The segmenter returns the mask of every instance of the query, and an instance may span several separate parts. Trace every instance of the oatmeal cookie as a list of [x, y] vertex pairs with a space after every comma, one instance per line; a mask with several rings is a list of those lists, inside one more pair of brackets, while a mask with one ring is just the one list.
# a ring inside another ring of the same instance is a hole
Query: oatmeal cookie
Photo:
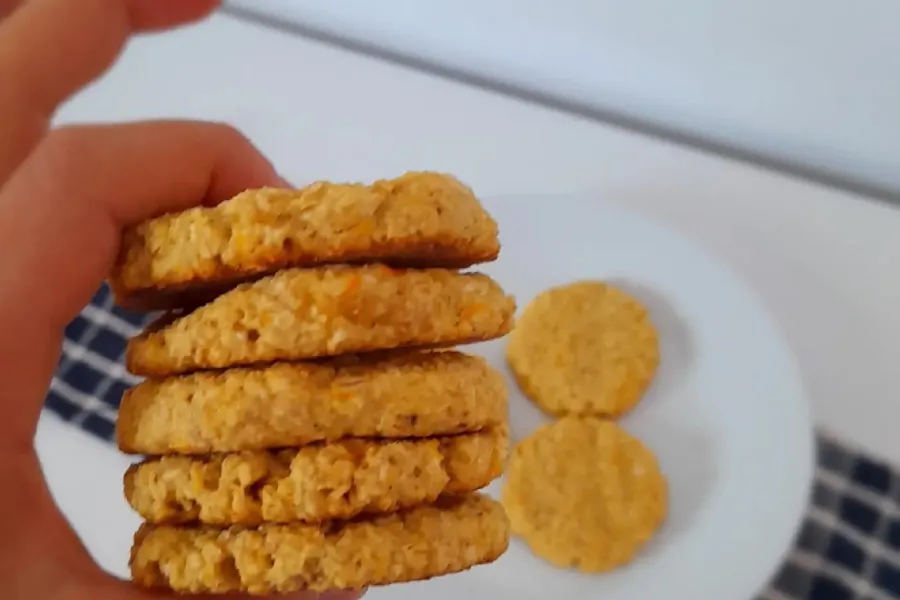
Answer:
[[351, 437], [419, 437], [477, 431], [507, 423], [507, 387], [502, 375], [480, 357], [456, 351], [404, 352], [343, 357], [317, 362], [277, 363], [269, 366], [230, 369], [222, 372], [201, 372], [163, 379], [148, 379], [127, 391], [122, 399], [117, 420], [117, 439], [120, 450], [130, 454], [196, 454], [284, 448]]
[[382, 265], [342, 266], [286, 270], [252, 283], [241, 285], [196, 310], [158, 322], [127, 344], [126, 365], [133, 374], [163, 376], [205, 369], [219, 369], [282, 360], [301, 360], [358, 352], [408, 347], [446, 346], [493, 339], [505, 335], [512, 327], [516, 303], [487, 275], [438, 269], [396, 270]]
[[508, 523], [502, 507], [486, 496], [472, 495], [461, 497], [443, 497], [433, 504], [373, 518], [312, 524], [267, 524], [251, 529], [236, 527], [225, 529], [164, 525], [143, 525], [135, 537], [130, 564], [133, 581], [144, 588], [167, 589], [182, 593], [218, 593], [241, 592], [260, 595], [308, 590], [318, 592], [340, 589], [346, 590], [426, 579], [463, 571], [477, 565], [493, 562], [507, 550], [509, 540]]
[[383, 262], [394, 266], [460, 268], [496, 259], [500, 248], [497, 225], [469, 188], [450, 175], [426, 172], [411, 172], [395, 179], [378, 181], [370, 185], [317, 182], [299, 189], [250, 189], [214, 207], [199, 207], [149, 220], [126, 231], [110, 281], [117, 303], [130, 308], [163, 309], [193, 304], [196, 293], [214, 295], [240, 282], [285, 268], [349, 262]]
[[131, 505], [147, 522], [175, 524], [197, 522], [213, 525], [257, 525], [261, 523], [316, 522], [332, 519], [346, 519], [362, 514], [388, 513], [434, 501], [441, 495], [473, 492], [487, 485], [501, 474], [508, 452], [508, 433], [504, 427], [474, 433], [412, 440], [351, 440], [276, 451], [253, 451], [200, 457], [170, 456], [149, 459], [129, 469], [125, 477], [125, 495]]

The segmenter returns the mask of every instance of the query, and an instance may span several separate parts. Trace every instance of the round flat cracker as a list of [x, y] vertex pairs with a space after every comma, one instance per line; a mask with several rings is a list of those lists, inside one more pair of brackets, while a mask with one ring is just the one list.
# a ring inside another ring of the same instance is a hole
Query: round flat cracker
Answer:
[[537, 296], [525, 307], [508, 339], [506, 350], [508, 363], [523, 392], [547, 413], [558, 416], [570, 414], [617, 417], [631, 410], [638, 402], [654, 376], [660, 361], [658, 334], [645, 307], [635, 299], [615, 287], [597, 281], [583, 281], [547, 290]]
[[477, 565], [493, 562], [505, 552], [509, 543], [508, 523], [502, 506], [484, 495], [443, 497], [435, 504], [364, 520], [334, 521], [317, 525], [306, 524], [262, 525], [255, 529], [232, 528], [226, 530], [163, 525], [144, 525], [136, 535], [130, 563], [132, 578], [141, 587], [187, 593], [224, 593], [243, 592], [257, 595], [306, 591], [356, 590], [366, 587], [421, 580], [463, 571]]
[[570, 416], [540, 428], [513, 448], [507, 470], [502, 497], [514, 533], [522, 537], [535, 554], [559, 567], [574, 567], [584, 572], [604, 572], [630, 562], [655, 534], [665, 519], [668, 503], [667, 483], [652, 452], [642, 443], [613, 422], [594, 418], [580, 418]]

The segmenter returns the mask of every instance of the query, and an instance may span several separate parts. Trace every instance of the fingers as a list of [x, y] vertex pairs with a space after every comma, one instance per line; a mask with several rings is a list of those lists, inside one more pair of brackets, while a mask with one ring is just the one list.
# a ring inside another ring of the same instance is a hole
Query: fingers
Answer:
[[127, 0], [132, 24], [137, 31], [151, 31], [169, 28], [198, 20], [208, 15], [221, 4], [221, 0]]
[[[278, 175], [271, 164], [240, 131], [226, 124], [181, 120], [159, 120], [125, 124], [64, 127], [51, 133], [16, 177], [31, 189], [30, 209], [36, 209], [38, 204], [54, 214], [42, 214], [43, 218], [65, 221], [76, 211], [88, 211], [92, 219], [109, 216], [120, 228], [160, 214], [204, 203], [213, 204], [230, 197], [250, 187], [260, 187], [278, 182]], [[8, 205], [0, 199], [0, 212]]]
[[0, 124], [0, 183], [4, 180], [27, 155], [45, 132], [49, 120], [59, 104], [99, 76], [111, 66], [132, 33], [169, 27], [202, 18], [219, 4], [219, 0], [28, 0], [0, 24]]
[[5, 87], [16, 90], [21, 99], [23, 108], [39, 109], [49, 114], [60, 103], [104, 72], [113, 62], [131, 35], [136, 32], [164, 28], [201, 18], [218, 5], [216, 0], [29, 0], [0, 27], [0, 70]]
[[0, 22], [7, 17], [18, 7], [22, 0], [0, 0]]
[[1, 266], [0, 286], [16, 294], [4, 294], [8, 303], [15, 297], [30, 298], [28, 309], [33, 316], [59, 324], [67, 323], [85, 305], [105, 277], [115, 257], [121, 228], [161, 213], [228, 198], [247, 188], [276, 184], [278, 175], [267, 160], [237, 131], [224, 125], [182, 121], [161, 121], [123, 125], [71, 127], [53, 132], [22, 166], [0, 196], [0, 237], [8, 248], [15, 248], [16, 259]]
[[0, 418], [7, 420], [6, 442], [32, 441], [44, 394], [55, 367], [63, 328], [87, 303], [108, 274], [117, 253], [122, 227], [160, 213], [226, 199], [248, 188], [280, 184], [271, 164], [238, 131], [220, 124], [170, 121], [116, 126], [72, 127], [53, 132], [32, 154], [0, 192], [0, 235], [7, 258], [0, 265], [0, 363], [4, 372], [3, 398], [16, 398], [16, 403], [0, 403]]

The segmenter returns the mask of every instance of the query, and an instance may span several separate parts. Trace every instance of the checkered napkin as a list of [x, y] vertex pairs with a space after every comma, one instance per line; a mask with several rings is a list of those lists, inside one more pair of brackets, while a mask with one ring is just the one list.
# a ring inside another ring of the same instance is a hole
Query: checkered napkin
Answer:
[[[884, 463], [856, 452], [821, 432], [818, 437], [818, 468], [811, 502], [794, 549], [769, 587], [761, 596], [761, 600], [880, 600], [900, 597], [900, 472], [894, 472]], [[105, 286], [95, 294], [90, 305], [67, 327], [63, 353], [46, 399], [46, 408], [90, 434], [111, 442], [114, 438], [114, 423], [118, 404], [124, 390], [138, 381], [124, 370], [123, 362], [126, 339], [137, 333], [147, 322], [147, 316], [133, 314], [114, 306], [110, 290]]]

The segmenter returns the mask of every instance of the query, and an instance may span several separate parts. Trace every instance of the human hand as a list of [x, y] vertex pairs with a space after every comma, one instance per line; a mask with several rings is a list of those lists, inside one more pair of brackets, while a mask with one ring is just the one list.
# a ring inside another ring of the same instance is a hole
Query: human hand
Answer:
[[[58, 105], [104, 72], [112, 64], [132, 33], [169, 28], [204, 17], [219, 4], [211, 0], [0, 0], [0, 238], [5, 248], [0, 260], [0, 425], [0, 595], [11, 600], [165, 600], [166, 596], [142, 590], [107, 575], [93, 562], [53, 502], [43, 478], [33, 442], [43, 400], [59, 357], [65, 325], [78, 314], [107, 276], [115, 258], [122, 228], [162, 212], [221, 201], [247, 188], [281, 183], [270, 163], [239, 132], [220, 124], [174, 121], [48, 129]], [[320, 597], [347, 600], [359, 594], [335, 592]], [[310, 600], [316, 594], [298, 594], [284, 600]]]

